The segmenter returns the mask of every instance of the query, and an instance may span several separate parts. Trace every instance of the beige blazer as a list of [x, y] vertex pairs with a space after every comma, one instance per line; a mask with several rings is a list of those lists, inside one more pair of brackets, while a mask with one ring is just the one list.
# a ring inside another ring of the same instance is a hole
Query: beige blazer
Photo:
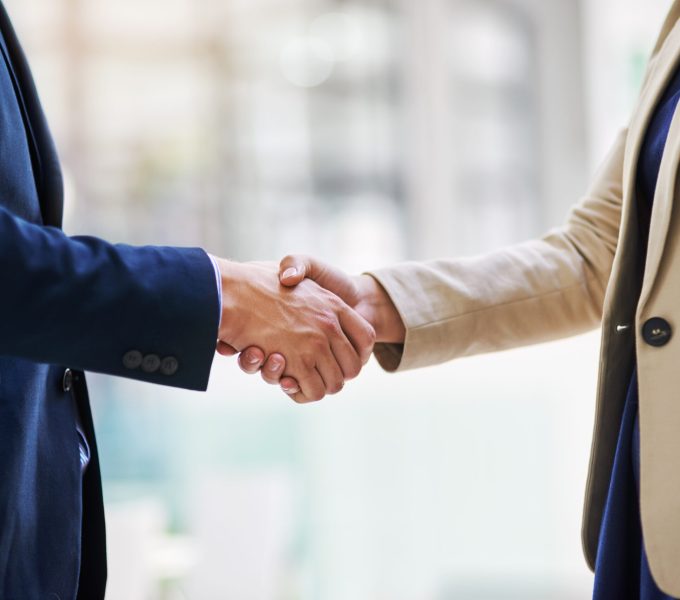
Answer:
[[[680, 162], [680, 110], [674, 117], [662, 162], [654, 201], [649, 244], [641, 291], [637, 282], [639, 247], [636, 210], [635, 181], [639, 152], [650, 117], [680, 59], [680, 0], [674, 2], [649, 62], [640, 98], [628, 128], [620, 133], [585, 197], [572, 209], [565, 225], [541, 238], [478, 257], [403, 264], [370, 273], [387, 289], [408, 328], [404, 346], [381, 345], [375, 350], [379, 361], [389, 371], [412, 369], [478, 353], [495, 351], [571, 335], [603, 325], [596, 417], [583, 521], [583, 545], [588, 564], [593, 567], [632, 360], [638, 356], [641, 452], [641, 506], [643, 531], [651, 569], [661, 590], [680, 598], [680, 210], [673, 205], [678, 193], [678, 166]], [[663, 318], [676, 333], [669, 338], [661, 331], [643, 333], [644, 325], [653, 317]], [[665, 345], [650, 345], [649, 339]]]

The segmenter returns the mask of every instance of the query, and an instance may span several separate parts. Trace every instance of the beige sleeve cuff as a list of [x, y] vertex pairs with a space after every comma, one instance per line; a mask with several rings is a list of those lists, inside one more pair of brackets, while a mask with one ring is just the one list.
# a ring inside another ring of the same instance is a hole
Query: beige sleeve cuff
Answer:
[[433, 343], [432, 332], [426, 325], [436, 319], [427, 308], [428, 298], [422, 288], [416, 292], [413, 279], [409, 275], [413, 273], [405, 264], [397, 267], [380, 269], [366, 273], [378, 281], [392, 300], [405, 326], [406, 332], [404, 344], [377, 343], [375, 347], [374, 353], [381, 367], [387, 371], [394, 372], [420, 368], [439, 362]]

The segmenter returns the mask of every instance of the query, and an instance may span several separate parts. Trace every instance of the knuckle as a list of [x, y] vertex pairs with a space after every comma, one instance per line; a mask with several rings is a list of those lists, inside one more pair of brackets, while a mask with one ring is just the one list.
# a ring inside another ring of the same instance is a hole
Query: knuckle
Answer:
[[303, 264], [306, 260], [306, 255], [298, 254], [288, 254], [280, 261], [280, 265], [286, 267], [297, 266]]
[[301, 396], [304, 403], [317, 402], [323, 399], [326, 394], [326, 390], [321, 381], [316, 382], [316, 380], [307, 384], [301, 386], [301, 392], [297, 396]]
[[296, 256], [291, 254], [287, 254], [289, 255], [284, 256], [282, 260], [280, 262], [281, 265], [289, 265], [295, 262], [296, 258]]
[[322, 331], [326, 337], [334, 337], [340, 335], [342, 331], [341, 327], [338, 321], [335, 317], [335, 315], [327, 314], [322, 317], [320, 321], [320, 326]]
[[344, 382], [342, 381], [335, 381], [328, 387], [327, 391], [330, 395], [334, 395], [339, 393], [344, 387]]
[[366, 335], [367, 339], [367, 344], [372, 348], [375, 344], [377, 340], [377, 335], [375, 330], [372, 326], [368, 326], [367, 329]]
[[302, 364], [307, 372], [312, 371], [316, 366], [317, 358], [318, 354], [314, 345], [313, 344], [312, 351], [301, 354], [301, 360]]
[[362, 345], [360, 352], [362, 358], [362, 362], [365, 364], [366, 361], [368, 361], [375, 347], [376, 339], [375, 333], [372, 329], [367, 335], [367, 339], [365, 341]]
[[316, 357], [326, 352], [329, 346], [328, 338], [324, 333], [319, 333], [313, 337], [310, 341], [310, 345], [314, 356]]
[[347, 368], [345, 373], [345, 377], [349, 380], [350, 379], [354, 379], [360, 375], [362, 367], [361, 361], [353, 361]]
[[330, 308], [329, 314], [330, 313], [334, 319], [336, 314], [346, 314], [352, 310], [348, 308], [342, 299], [338, 297], [335, 293], [325, 289], [323, 289], [324, 299], [327, 303]]

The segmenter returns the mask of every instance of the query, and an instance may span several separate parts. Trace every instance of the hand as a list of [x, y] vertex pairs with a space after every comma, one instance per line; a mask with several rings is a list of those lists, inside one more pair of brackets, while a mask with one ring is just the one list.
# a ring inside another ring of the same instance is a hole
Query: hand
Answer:
[[[371, 355], [375, 337], [374, 329], [344, 302], [309, 279], [292, 289], [280, 285], [276, 267], [260, 263], [241, 264], [218, 259], [223, 289], [222, 323], [220, 329], [218, 351], [225, 354], [255, 346], [270, 358], [262, 373], [267, 373], [278, 358], [286, 357], [278, 371], [277, 382], [281, 375], [290, 375], [299, 382], [300, 392], [291, 394], [295, 400], [301, 402], [319, 400], [327, 393], [335, 393], [343, 387], [345, 381], [356, 376]], [[251, 369], [255, 364], [252, 354], [246, 352], [240, 359], [241, 368]]]
[[376, 334], [376, 342], [389, 343], [404, 343], [406, 331], [404, 323], [389, 295], [376, 279], [369, 275], [349, 276], [341, 270], [310, 256], [294, 255], [285, 257], [281, 262], [279, 271], [281, 284], [288, 287], [299, 285], [305, 278], [314, 280], [317, 284], [338, 296], [372, 325]]
[[[387, 343], [403, 343], [405, 338], [405, 326], [393, 302], [382, 286], [371, 275], [350, 276], [338, 269], [308, 256], [289, 256], [280, 261], [280, 280], [283, 286], [292, 287], [298, 285], [306, 278], [313, 279], [317, 284], [338, 296], [354, 309], [373, 326], [376, 334], [376, 341]], [[262, 367], [263, 376], [268, 383], [280, 383], [286, 393], [297, 384], [294, 379], [276, 377], [279, 372], [274, 368], [283, 357], [272, 357], [262, 365], [258, 365], [255, 371]]]

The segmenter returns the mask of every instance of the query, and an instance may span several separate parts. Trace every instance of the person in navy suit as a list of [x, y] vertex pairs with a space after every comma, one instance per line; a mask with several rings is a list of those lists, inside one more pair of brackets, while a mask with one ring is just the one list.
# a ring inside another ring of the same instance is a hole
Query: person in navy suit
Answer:
[[0, 1], [0, 373], [0, 600], [74, 599], [96, 600], [104, 597], [106, 580], [105, 529], [99, 464], [84, 372], [93, 371], [192, 390], [206, 390], [216, 346], [226, 356], [245, 349], [241, 364], [258, 367], [268, 357], [288, 359], [286, 371], [300, 383], [287, 391], [301, 403], [341, 389], [345, 380], [357, 375], [373, 349], [374, 333], [370, 325], [334, 295], [309, 281], [292, 291], [279, 285], [276, 266], [264, 264], [238, 264], [213, 257], [200, 248], [118, 246], [92, 237], [69, 237], [61, 231], [63, 196], [59, 162], [26, 61], [7, 14]]

